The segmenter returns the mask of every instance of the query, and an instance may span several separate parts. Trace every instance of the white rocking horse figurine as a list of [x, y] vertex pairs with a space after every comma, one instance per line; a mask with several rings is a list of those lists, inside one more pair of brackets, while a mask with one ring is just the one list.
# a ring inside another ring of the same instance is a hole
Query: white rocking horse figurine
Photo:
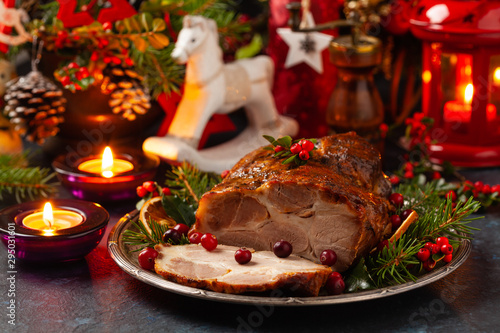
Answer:
[[[212, 20], [199, 16], [184, 16], [183, 25], [171, 56], [179, 63], [187, 63], [184, 93], [166, 137], [149, 137], [143, 144], [144, 150], [155, 154], [167, 160], [180, 162], [185, 160], [198, 166], [201, 170], [219, 172], [230, 168], [247, 153], [267, 143], [261, 136], [265, 134], [277, 137], [285, 135], [295, 136], [299, 130], [296, 120], [278, 115], [271, 92], [274, 68], [271, 58], [264, 56], [239, 60], [229, 64], [223, 63], [216, 23]], [[228, 113], [244, 106], [249, 125], [244, 131], [232, 140], [211, 148], [197, 150], [204, 128], [214, 113]]]
[[15, 29], [18, 35], [14, 36], [7, 35], [0, 31], [0, 42], [10, 45], [19, 45], [31, 40], [32, 38], [30, 34], [26, 31], [21, 22], [25, 22], [29, 21], [29, 17], [25, 11], [21, 9], [10, 8], [6, 7], [3, 0], [0, 0], [0, 24], [6, 26], [11, 27]]

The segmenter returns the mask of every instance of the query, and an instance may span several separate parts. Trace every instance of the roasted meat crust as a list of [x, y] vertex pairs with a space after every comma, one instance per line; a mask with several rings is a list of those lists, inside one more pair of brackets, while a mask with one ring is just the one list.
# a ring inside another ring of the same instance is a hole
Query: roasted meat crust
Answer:
[[194, 230], [201, 232], [210, 232], [216, 235], [222, 244], [253, 247], [257, 250], [269, 250], [274, 242], [283, 239], [290, 241], [294, 248], [294, 253], [317, 262], [321, 252], [332, 247], [340, 258], [334, 269], [344, 271], [358, 258], [366, 254], [390, 231], [389, 213], [392, 208], [387, 198], [391, 190], [390, 183], [381, 170], [380, 154], [365, 140], [353, 133], [347, 133], [318, 139], [317, 149], [306, 165], [298, 167], [292, 164], [282, 165], [282, 159], [273, 158], [273, 152], [262, 148], [249, 153], [233, 167], [224, 181], [201, 198]]

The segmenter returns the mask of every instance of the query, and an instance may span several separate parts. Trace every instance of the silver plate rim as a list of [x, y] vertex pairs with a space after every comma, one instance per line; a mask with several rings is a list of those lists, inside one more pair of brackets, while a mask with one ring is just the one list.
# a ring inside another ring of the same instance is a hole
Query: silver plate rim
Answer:
[[122, 234], [138, 216], [139, 212], [134, 210], [121, 218], [115, 225], [108, 236], [107, 247], [112, 258], [121, 269], [138, 280], [150, 285], [167, 291], [186, 296], [202, 299], [236, 304], [257, 305], [288, 306], [315, 306], [350, 303], [364, 301], [386, 297], [402, 293], [425, 286], [438, 280], [453, 272], [465, 262], [471, 251], [471, 240], [463, 239], [451, 262], [417, 279], [417, 281], [378, 289], [331, 296], [303, 297], [264, 297], [221, 293], [185, 286], [166, 280], [154, 273], [143, 269], [135, 262], [127, 252], [121, 238]]

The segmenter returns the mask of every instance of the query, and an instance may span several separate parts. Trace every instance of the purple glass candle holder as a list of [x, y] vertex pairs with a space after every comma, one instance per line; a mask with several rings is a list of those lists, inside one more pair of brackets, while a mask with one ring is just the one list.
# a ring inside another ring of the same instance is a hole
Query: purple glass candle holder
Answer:
[[106, 202], [133, 199], [137, 199], [136, 188], [141, 185], [146, 181], [154, 179], [159, 163], [159, 158], [154, 155], [146, 154], [137, 150], [124, 150], [122, 149], [114, 154], [114, 158], [128, 161], [133, 164], [133, 169], [127, 172], [121, 173], [109, 178], [105, 178], [101, 174], [91, 173], [79, 170], [78, 166], [82, 163], [92, 159], [98, 159], [101, 157], [96, 155], [80, 158], [75, 158], [70, 154], [58, 156], [53, 162], [52, 166], [57, 173], [59, 179], [64, 186], [69, 189], [72, 195], [77, 198], [91, 201]]
[[51, 204], [56, 208], [76, 212], [83, 217], [82, 223], [70, 228], [53, 231], [53, 235], [47, 236], [43, 230], [30, 229], [23, 224], [23, 219], [33, 213], [41, 210], [45, 201], [36, 201], [26, 202], [0, 210], [0, 233], [2, 240], [8, 251], [20, 259], [33, 262], [57, 262], [74, 260], [82, 258], [93, 250], [99, 243], [104, 235], [109, 219], [109, 214], [103, 207], [96, 203], [72, 199], [50, 199]]

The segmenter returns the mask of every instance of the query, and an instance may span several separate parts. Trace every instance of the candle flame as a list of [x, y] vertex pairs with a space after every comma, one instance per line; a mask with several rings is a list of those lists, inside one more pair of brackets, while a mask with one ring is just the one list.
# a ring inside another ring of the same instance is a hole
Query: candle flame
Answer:
[[469, 83], [466, 87], [465, 89], [464, 96], [464, 103], [470, 105], [472, 101], [474, 90], [474, 89], [473, 85]]
[[54, 220], [52, 207], [50, 203], [48, 202], [47, 202], [44, 207], [43, 214], [43, 220], [46, 225], [51, 229], [54, 224]]
[[494, 74], [493, 75], [495, 84], [500, 84], [500, 67], [498, 67], [494, 70]]
[[109, 146], [107, 146], [104, 151], [102, 157], [102, 176], [106, 178], [114, 177], [113, 176], [113, 171], [112, 173], [113, 163], [113, 157], [112, 152]]

